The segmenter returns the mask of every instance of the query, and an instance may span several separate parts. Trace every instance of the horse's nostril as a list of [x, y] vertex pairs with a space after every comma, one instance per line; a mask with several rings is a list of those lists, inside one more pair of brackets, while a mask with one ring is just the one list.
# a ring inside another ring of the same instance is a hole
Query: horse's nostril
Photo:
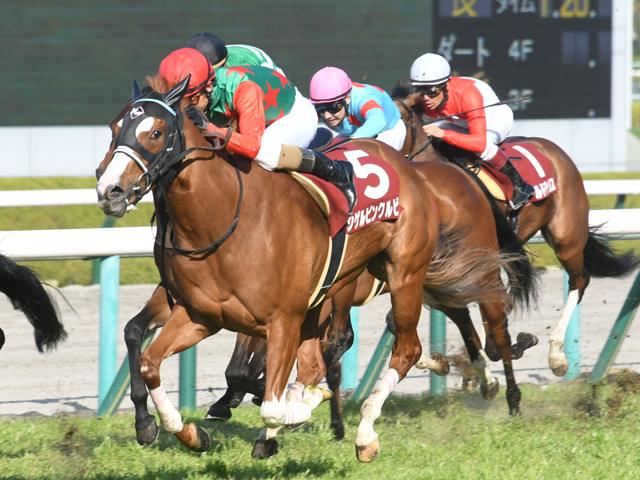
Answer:
[[106, 195], [110, 200], [114, 200], [119, 198], [123, 196], [125, 192], [124, 191], [120, 186], [116, 185], [111, 185], [107, 190]]

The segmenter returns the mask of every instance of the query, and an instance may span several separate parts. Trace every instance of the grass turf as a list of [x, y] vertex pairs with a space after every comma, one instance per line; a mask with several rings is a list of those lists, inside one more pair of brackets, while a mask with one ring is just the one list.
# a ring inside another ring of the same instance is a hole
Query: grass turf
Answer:
[[382, 453], [371, 465], [359, 464], [355, 458], [353, 441], [359, 420], [359, 405], [347, 402], [344, 410], [346, 437], [342, 442], [334, 442], [329, 425], [329, 407], [325, 404], [315, 411], [313, 420], [297, 430], [285, 430], [278, 435], [280, 454], [271, 460], [257, 461], [249, 458], [253, 443], [263, 425], [255, 406], [242, 406], [234, 411], [232, 420], [224, 424], [213, 424], [202, 421], [205, 410], [187, 413], [186, 419], [204, 426], [211, 435], [212, 445], [209, 452], [197, 455], [182, 447], [172, 435], [162, 432], [154, 446], [140, 447], [135, 440], [132, 413], [103, 418], [68, 416], [49, 418], [0, 419], [0, 477], [7, 479], [144, 479], [347, 478], [360, 479], [395, 478], [481, 479], [488, 478], [512, 479], [637, 478], [640, 474], [640, 438], [637, 434], [637, 425], [640, 420], [640, 374], [624, 372], [597, 386], [590, 386], [579, 380], [541, 388], [523, 385], [522, 417], [509, 420], [503, 392], [492, 402], [483, 401], [478, 392], [452, 393], [440, 398], [393, 396], [388, 399], [375, 426], [382, 445]]

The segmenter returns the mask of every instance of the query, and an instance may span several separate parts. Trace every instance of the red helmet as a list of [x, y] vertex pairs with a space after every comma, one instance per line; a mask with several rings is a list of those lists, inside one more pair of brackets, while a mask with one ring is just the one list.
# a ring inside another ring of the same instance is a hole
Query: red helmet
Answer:
[[209, 82], [215, 77], [215, 72], [206, 57], [200, 51], [190, 48], [183, 48], [173, 52], [163, 59], [159, 68], [159, 75], [165, 78], [171, 85], [175, 85], [185, 78], [190, 74], [189, 88], [184, 96], [190, 96], [198, 92]]

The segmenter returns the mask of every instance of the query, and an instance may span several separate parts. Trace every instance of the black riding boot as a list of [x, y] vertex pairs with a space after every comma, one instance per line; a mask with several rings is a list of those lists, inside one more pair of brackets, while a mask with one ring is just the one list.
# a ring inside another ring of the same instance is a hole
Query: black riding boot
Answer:
[[298, 171], [310, 173], [318, 177], [335, 185], [347, 198], [349, 209], [350, 216], [357, 202], [357, 197], [354, 182], [354, 173], [353, 166], [347, 161], [333, 161], [322, 154], [313, 150], [305, 149], [301, 149], [302, 155], [302, 160]]
[[513, 185], [513, 194], [509, 203], [512, 210], [515, 211], [523, 207], [535, 193], [535, 189], [530, 185], [524, 181], [522, 177], [509, 160], [507, 160], [506, 164], [498, 170], [509, 178]]

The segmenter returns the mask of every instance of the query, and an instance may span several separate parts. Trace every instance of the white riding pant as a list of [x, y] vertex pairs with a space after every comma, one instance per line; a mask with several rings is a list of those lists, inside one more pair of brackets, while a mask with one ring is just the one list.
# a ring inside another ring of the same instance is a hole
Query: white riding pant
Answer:
[[291, 110], [287, 115], [268, 126], [263, 135], [260, 149], [254, 160], [262, 167], [270, 171], [275, 169], [278, 164], [282, 145], [289, 145], [301, 148], [307, 148], [316, 133], [318, 118], [314, 106], [296, 90], [296, 97]]
[[385, 131], [378, 134], [376, 138], [380, 141], [389, 145], [395, 149], [399, 151], [403, 148], [406, 135], [406, 128], [403, 122], [399, 120], [396, 125], [396, 126], [391, 129]]

